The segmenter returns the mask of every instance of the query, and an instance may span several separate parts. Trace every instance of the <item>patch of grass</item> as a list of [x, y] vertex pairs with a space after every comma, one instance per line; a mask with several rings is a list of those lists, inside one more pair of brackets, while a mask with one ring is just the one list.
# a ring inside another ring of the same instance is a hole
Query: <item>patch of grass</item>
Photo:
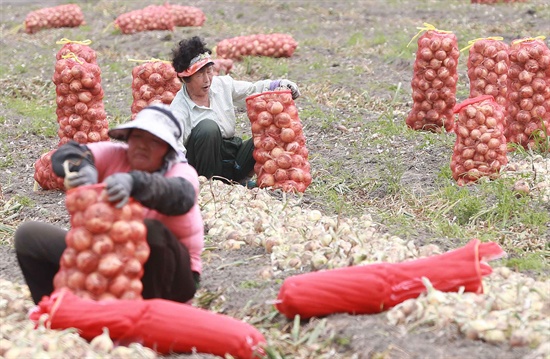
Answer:
[[523, 272], [526, 271], [533, 271], [539, 273], [549, 269], [549, 257], [548, 251], [550, 248], [547, 248], [545, 252], [539, 251], [532, 253], [524, 253], [522, 256], [504, 260], [504, 264], [508, 267], [517, 271]]
[[13, 111], [32, 120], [31, 123], [30, 128], [21, 128], [20, 130], [23, 135], [28, 130], [37, 135], [42, 135], [46, 137], [56, 137], [59, 126], [56, 119], [55, 110], [53, 106], [41, 104], [37, 101], [31, 101], [21, 98], [10, 98], [5, 99], [7, 108], [8, 107]]

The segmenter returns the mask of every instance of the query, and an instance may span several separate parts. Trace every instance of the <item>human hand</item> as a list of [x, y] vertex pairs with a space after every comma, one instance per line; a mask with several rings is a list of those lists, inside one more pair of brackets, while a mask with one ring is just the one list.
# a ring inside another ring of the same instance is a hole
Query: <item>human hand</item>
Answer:
[[297, 85], [293, 82], [289, 80], [283, 79], [280, 82], [279, 86], [281, 87], [285, 87], [291, 90], [291, 94], [293, 99], [295, 99], [299, 97], [301, 95]]
[[117, 173], [110, 176], [105, 180], [108, 199], [110, 202], [117, 203], [115, 207], [119, 208], [123, 207], [129, 200], [130, 196], [133, 186], [133, 179], [131, 175], [127, 173]]
[[89, 185], [96, 184], [98, 180], [98, 176], [97, 169], [92, 165], [87, 165], [83, 167], [77, 172], [67, 172], [64, 181], [64, 186], [69, 189], [84, 185]]

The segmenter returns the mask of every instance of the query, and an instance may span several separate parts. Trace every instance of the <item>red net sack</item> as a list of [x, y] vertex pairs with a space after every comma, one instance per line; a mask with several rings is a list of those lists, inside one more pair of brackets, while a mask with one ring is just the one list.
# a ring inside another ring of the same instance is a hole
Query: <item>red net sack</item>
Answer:
[[191, 6], [176, 5], [170, 4], [170, 10], [172, 15], [173, 21], [174, 26], [179, 27], [185, 27], [202, 26], [206, 20], [206, 17], [203, 11], [199, 8]]
[[40, 9], [29, 13], [27, 15], [24, 22], [25, 32], [31, 34], [38, 32], [39, 30], [51, 28], [72, 27], [77, 27], [85, 23], [83, 14], [79, 6], [75, 4], [69, 4], [65, 5], [61, 5], [53, 7]]
[[454, 124], [453, 106], [456, 102], [457, 69], [459, 53], [456, 36], [452, 32], [438, 30], [428, 23], [424, 28], [418, 28], [422, 31], [427, 30], [424, 34], [419, 37], [413, 76], [411, 83], [413, 102], [413, 107], [406, 119], [407, 126], [415, 130], [439, 132], [444, 128], [448, 132], [452, 131]]
[[54, 278], [54, 290], [66, 287], [80, 297], [97, 300], [120, 299], [141, 299], [143, 266], [148, 258], [150, 251], [146, 238], [146, 228], [143, 222], [144, 210], [141, 204], [131, 200], [120, 209], [113, 206], [106, 198], [103, 184], [71, 188], [66, 195], [66, 207], [69, 213], [71, 227], [66, 236], [67, 247], [63, 253], [60, 262], [60, 269]]
[[493, 96], [497, 103], [506, 107], [507, 97], [507, 77], [510, 64], [508, 54], [508, 50], [509, 46], [499, 38], [486, 38], [484, 39], [476, 39], [469, 42], [470, 46], [469, 55], [467, 64], [468, 70], [468, 76], [470, 83], [470, 97], [476, 97], [484, 95], [488, 95]]
[[89, 46], [93, 43], [89, 40], [80, 41], [76, 41], [64, 38], [55, 43], [63, 45], [61, 49], [57, 52], [56, 56], [56, 60], [60, 60], [69, 54], [72, 53], [81, 58], [85, 61], [89, 63], [97, 63], [97, 55], [94, 49]]
[[526, 148], [528, 147], [535, 148], [542, 142], [546, 142], [550, 131], [550, 50], [544, 42], [544, 37], [515, 40], [511, 43], [509, 51], [510, 65], [508, 76], [508, 98], [506, 135], [508, 142], [516, 143]]
[[139, 32], [158, 30], [165, 30], [174, 31], [174, 23], [170, 5], [163, 5], [159, 6], [155, 5], [150, 5], [142, 9], [132, 11], [119, 15], [114, 22], [115, 28], [119, 29], [124, 34], [131, 34]]
[[34, 165], [34, 179], [39, 186], [43, 189], [48, 190], [59, 189], [64, 190], [64, 179], [57, 176], [53, 171], [51, 160], [51, 157], [55, 150], [52, 150], [48, 152], [41, 155]]
[[311, 182], [310, 165], [308, 161], [308, 152], [301, 122], [298, 115], [298, 111], [289, 90], [266, 92], [250, 96], [246, 99], [247, 111], [251, 124], [254, 146], [253, 156], [256, 162], [254, 169], [257, 176], [257, 183], [260, 188], [270, 187], [275, 189], [279, 188], [286, 192], [304, 192]]
[[160, 354], [171, 356], [178, 353], [202, 353], [224, 358], [257, 359], [266, 358], [266, 341], [263, 335], [253, 326], [245, 322], [229, 316], [164, 299], [130, 300], [117, 300], [100, 302], [82, 299], [65, 289], [56, 291], [50, 296], [45, 296], [28, 315], [37, 324], [45, 317], [44, 326], [53, 329], [76, 328], [83, 338], [90, 340], [103, 333], [103, 328], [107, 328], [112, 339], [125, 345], [136, 342], [154, 350]]
[[456, 140], [450, 165], [453, 177], [460, 186], [477, 181], [480, 177], [498, 178], [501, 167], [507, 164], [507, 143], [504, 135], [505, 113], [504, 106], [497, 103], [492, 96], [486, 95], [466, 100], [455, 107], [455, 112], [459, 114], [455, 126]]
[[214, 75], [226, 75], [230, 73], [233, 67], [233, 60], [229, 59], [218, 58], [213, 60], [214, 62], [213, 68], [214, 70]]
[[59, 146], [73, 140], [81, 144], [109, 140], [108, 133], [108, 122], [103, 102], [104, 92], [101, 85], [101, 70], [97, 64], [87, 62], [73, 53], [69, 53], [56, 61], [53, 81], [56, 86], [57, 119], [59, 124], [58, 135], [60, 139]]
[[245, 56], [263, 56], [279, 58], [280, 57], [291, 57], [297, 47], [297, 43], [290, 34], [275, 33], [273, 34], [261, 34], [244, 36], [240, 36], [220, 41], [216, 47], [216, 53], [218, 57], [240, 60]]
[[181, 82], [178, 78], [173, 66], [170, 62], [156, 59], [142, 61], [138, 60], [131, 60], [142, 62], [141, 64], [134, 67], [132, 71], [132, 90], [133, 102], [131, 107], [132, 119], [144, 108], [155, 102], [163, 103], [169, 105], [181, 87]]

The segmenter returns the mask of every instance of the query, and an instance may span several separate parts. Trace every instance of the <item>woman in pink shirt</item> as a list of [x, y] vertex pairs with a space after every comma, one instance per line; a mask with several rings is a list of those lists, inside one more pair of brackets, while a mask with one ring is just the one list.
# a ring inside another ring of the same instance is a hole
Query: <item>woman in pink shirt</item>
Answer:
[[[105, 182], [109, 200], [121, 208], [131, 197], [146, 207], [145, 224], [147, 228], [147, 239], [151, 252], [144, 266], [142, 298], [161, 298], [185, 303], [193, 298], [199, 282], [202, 268], [201, 255], [204, 244], [204, 226], [197, 202], [199, 190], [198, 176], [196, 170], [188, 164], [181, 150], [182, 127], [166, 105], [156, 104], [142, 110], [134, 120], [110, 130], [109, 137], [126, 143], [107, 142], [90, 143], [86, 145], [70, 142], [56, 150], [52, 157], [52, 168], [59, 177], [65, 177], [63, 165], [68, 160], [70, 173], [64, 181], [68, 188]], [[15, 233], [15, 246], [17, 258], [34, 301], [38, 303], [43, 296], [50, 295], [53, 290], [53, 278], [58, 271], [61, 255], [66, 247], [65, 238], [67, 231], [52, 224], [28, 221], [22, 224]]]

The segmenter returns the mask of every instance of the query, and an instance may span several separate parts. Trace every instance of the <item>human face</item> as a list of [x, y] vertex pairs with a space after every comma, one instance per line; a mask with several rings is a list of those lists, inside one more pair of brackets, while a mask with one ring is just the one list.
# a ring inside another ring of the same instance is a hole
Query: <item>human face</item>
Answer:
[[169, 144], [147, 131], [139, 129], [133, 129], [130, 134], [127, 141], [128, 147], [127, 156], [132, 170], [138, 170], [152, 173], [160, 169], [164, 162], [164, 158], [169, 149]]
[[208, 95], [211, 84], [214, 74], [213, 64], [211, 64], [203, 67], [194, 74], [190, 76], [186, 83], [186, 87], [189, 94], [193, 97], [203, 97]]

